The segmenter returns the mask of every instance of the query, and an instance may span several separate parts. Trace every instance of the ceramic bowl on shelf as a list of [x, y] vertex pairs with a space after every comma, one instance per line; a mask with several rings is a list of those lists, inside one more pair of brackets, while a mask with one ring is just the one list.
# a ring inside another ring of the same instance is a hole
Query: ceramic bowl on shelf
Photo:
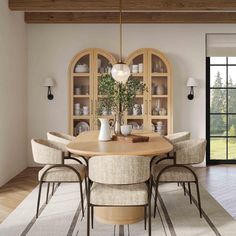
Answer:
[[122, 125], [121, 127], [121, 131], [122, 135], [127, 136], [130, 134], [131, 134], [132, 130], [132, 125]]
[[78, 73], [88, 73], [89, 71], [88, 65], [86, 64], [82, 64], [84, 65], [77, 64], [75, 68], [75, 72]]

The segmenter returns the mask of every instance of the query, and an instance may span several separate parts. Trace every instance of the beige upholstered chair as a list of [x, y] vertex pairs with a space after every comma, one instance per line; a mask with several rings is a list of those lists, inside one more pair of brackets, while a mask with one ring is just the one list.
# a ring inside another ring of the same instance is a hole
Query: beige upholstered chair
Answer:
[[150, 159], [146, 157], [136, 156], [97, 156], [89, 158], [89, 167], [88, 176], [89, 180], [88, 189], [88, 205], [87, 209], [88, 213], [87, 228], [87, 236], [90, 236], [90, 207], [91, 209], [92, 228], [93, 226], [93, 206], [100, 206], [104, 207], [113, 206], [139, 206], [144, 208], [145, 228], [146, 230], [146, 208], [149, 207], [149, 215], [148, 219], [149, 225], [149, 235], [151, 235], [151, 214], [150, 197], [151, 199], [150, 190], [150, 167], [149, 169]]
[[189, 140], [190, 138], [190, 133], [188, 132], [180, 132], [176, 133], [170, 134], [164, 137], [166, 138], [173, 144], [183, 141]]
[[85, 163], [83, 164], [87, 165], [87, 160], [86, 158], [82, 156], [78, 156], [72, 155], [66, 150], [66, 145], [70, 143], [70, 142], [75, 140], [75, 137], [71, 135], [66, 134], [57, 132], [47, 132], [47, 139], [49, 140], [58, 142], [64, 144], [65, 152], [65, 163], [68, 164], [73, 164], [74, 161], [79, 162], [81, 164]]
[[155, 186], [155, 197], [154, 218], [156, 213], [156, 204], [158, 191], [158, 187], [159, 183], [166, 182], [172, 182], [180, 183], [180, 182], [184, 183], [184, 191], [185, 189], [185, 183], [188, 183], [190, 200], [190, 204], [192, 201], [190, 183], [195, 183], [196, 185], [200, 217], [202, 217], [200, 196], [198, 182], [198, 178], [193, 169], [191, 165], [200, 163], [204, 160], [206, 145], [206, 140], [202, 139], [198, 140], [190, 140], [179, 142], [175, 144], [175, 150], [172, 164], [163, 164], [162, 165], [160, 161], [157, 165], [152, 165], [151, 169], [152, 176]]
[[42, 183], [48, 183], [46, 203], [47, 203], [48, 197], [49, 187], [49, 183], [74, 182], [79, 183], [80, 187], [81, 203], [83, 215], [84, 215], [83, 192], [82, 187], [82, 183], [85, 178], [86, 174], [86, 166], [79, 164], [64, 164], [64, 145], [60, 143], [52, 141], [40, 139], [31, 140], [33, 156], [35, 162], [41, 164], [46, 165], [39, 171], [38, 178], [40, 183], [39, 185], [39, 189], [37, 207], [36, 218], [38, 218], [41, 193]]

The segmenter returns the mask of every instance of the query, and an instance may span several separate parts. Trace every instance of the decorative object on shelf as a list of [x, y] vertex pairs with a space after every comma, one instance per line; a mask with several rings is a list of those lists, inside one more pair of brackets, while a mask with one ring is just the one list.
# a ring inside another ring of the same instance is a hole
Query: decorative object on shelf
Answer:
[[82, 121], [78, 123], [77, 124], [75, 127], [75, 133], [74, 131], [75, 135], [77, 135], [83, 132], [88, 131], [89, 131], [90, 128], [87, 122], [83, 121]]
[[130, 125], [121, 125], [121, 133], [122, 135], [127, 136], [131, 134], [132, 130], [132, 126]]
[[138, 66], [138, 73], [143, 73], [143, 63], [139, 63]]
[[145, 112], [144, 109], [144, 104], [141, 104], [141, 113], [143, 116]]
[[54, 97], [51, 91], [51, 87], [54, 87], [55, 86], [55, 82], [53, 78], [49, 77], [48, 77], [46, 78], [45, 78], [43, 86], [48, 88], [47, 95], [48, 100], [53, 100]]
[[194, 87], [197, 87], [198, 85], [198, 83], [196, 79], [191, 77], [189, 77], [187, 83], [187, 87], [190, 87], [190, 91], [187, 97], [188, 97], [189, 100], [193, 100], [194, 96]]
[[128, 125], [131, 125], [133, 130], [139, 130], [140, 128], [139, 124], [138, 123], [134, 121], [130, 121], [129, 123], [128, 121]]
[[122, 0], [120, 0], [120, 12], [119, 16], [120, 24], [120, 55], [119, 62], [117, 64], [113, 65], [111, 72], [112, 76], [117, 82], [122, 83], [126, 83], [130, 75], [130, 70], [129, 66], [125, 64], [122, 60]]
[[75, 95], [81, 95], [81, 87], [76, 87], [74, 93], [75, 91]]
[[160, 110], [159, 108], [159, 115], [164, 116], [167, 114], [167, 110], [165, 108], [161, 108]]
[[74, 115], [78, 116], [82, 114], [81, 113], [80, 103], [75, 103], [74, 106]]
[[104, 96], [99, 101], [99, 106], [102, 107], [106, 107], [108, 108], [116, 114], [115, 118], [115, 122], [114, 126], [116, 135], [121, 133], [120, 128], [123, 115], [124, 111], [128, 111], [133, 108], [135, 101], [137, 91], [140, 90], [143, 92], [147, 90], [146, 88], [146, 84], [145, 84], [141, 81], [137, 79], [130, 77], [129, 78], [126, 83], [120, 83], [115, 80], [109, 74], [105, 74], [100, 77], [98, 88], [100, 94]]
[[83, 115], [89, 115], [89, 110], [88, 106], [83, 106]]
[[162, 121], [158, 121], [156, 127], [155, 131], [159, 134], [161, 135], [165, 135], [165, 126]]
[[164, 95], [165, 93], [165, 86], [163, 85], [158, 85], [156, 89], [156, 94], [159, 95]]
[[87, 64], [82, 64], [84, 65], [78, 64], [77, 64], [75, 68], [75, 72], [78, 73], [88, 73], [89, 72], [89, 68]]
[[98, 139], [100, 140], [98, 141], [107, 141], [111, 140], [111, 132], [109, 123], [108, 119], [103, 118], [99, 118], [99, 120], [101, 124], [101, 126]]
[[133, 115], [136, 116], [140, 114], [140, 105], [138, 104], [134, 104], [133, 109]]
[[132, 73], [134, 74], [139, 72], [139, 65], [132, 65]]

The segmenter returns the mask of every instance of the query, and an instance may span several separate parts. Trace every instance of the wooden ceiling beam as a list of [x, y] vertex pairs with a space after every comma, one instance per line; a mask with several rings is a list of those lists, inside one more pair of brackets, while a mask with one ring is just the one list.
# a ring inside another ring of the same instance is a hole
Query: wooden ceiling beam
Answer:
[[[180, 23], [236, 23], [236, 12], [173, 12], [130, 12], [128, 13], [123, 13], [123, 23]], [[119, 17], [118, 13], [110, 12], [48, 12], [25, 12], [25, 22], [28, 23], [72, 23], [91, 24], [102, 23], [106, 24], [111, 23], [119, 23]]]
[[[75, 0], [13, 0], [9, 0], [9, 7], [11, 10], [26, 11], [110, 11], [119, 9], [119, 0]], [[154, 11], [158, 10], [163, 11], [190, 10], [201, 10], [199, 11], [208, 10], [227, 10], [231, 11], [236, 10], [236, 0], [123, 0], [123, 10], [132, 11], [147, 11], [145, 10]]]

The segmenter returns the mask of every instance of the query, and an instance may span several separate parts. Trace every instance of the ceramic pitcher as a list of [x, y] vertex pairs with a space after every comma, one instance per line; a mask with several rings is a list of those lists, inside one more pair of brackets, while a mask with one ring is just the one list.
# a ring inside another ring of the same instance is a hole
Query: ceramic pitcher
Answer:
[[108, 119], [103, 118], [99, 118], [100, 122], [101, 122], [101, 126], [99, 136], [99, 141], [107, 141], [111, 140], [111, 133], [109, 124]]

